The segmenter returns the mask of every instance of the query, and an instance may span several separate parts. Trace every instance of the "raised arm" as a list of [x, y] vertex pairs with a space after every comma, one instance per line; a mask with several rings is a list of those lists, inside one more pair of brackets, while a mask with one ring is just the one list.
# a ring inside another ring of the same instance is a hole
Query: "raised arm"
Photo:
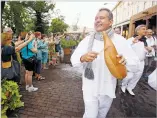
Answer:
[[15, 48], [16, 53], [17, 52], [21, 50], [23, 47], [27, 46], [29, 42], [33, 40], [34, 36], [32, 33], [31, 35], [28, 40], [27, 40], [23, 43], [16, 47]]

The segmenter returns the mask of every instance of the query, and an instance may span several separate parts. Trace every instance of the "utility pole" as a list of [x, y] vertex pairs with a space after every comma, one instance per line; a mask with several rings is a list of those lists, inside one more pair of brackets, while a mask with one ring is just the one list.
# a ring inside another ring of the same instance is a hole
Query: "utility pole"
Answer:
[[76, 31], [77, 31], [78, 27], [77, 25], [79, 21], [80, 17], [80, 13], [77, 13], [76, 18], [76, 22], [73, 26], [73, 30]]

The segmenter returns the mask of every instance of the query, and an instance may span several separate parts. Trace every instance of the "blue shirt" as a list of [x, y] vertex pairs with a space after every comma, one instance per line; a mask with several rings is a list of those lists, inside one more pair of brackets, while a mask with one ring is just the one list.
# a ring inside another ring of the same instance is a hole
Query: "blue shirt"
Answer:
[[48, 52], [48, 42], [44, 41], [42, 41], [41, 47], [41, 51], [44, 52]]
[[37, 57], [38, 60], [42, 60], [42, 50], [41, 52], [42, 41], [38, 39], [37, 40], [37, 50], [38, 48]]
[[20, 52], [21, 52], [22, 58], [27, 59], [32, 57], [35, 56], [35, 53], [34, 53], [30, 50], [34, 48], [34, 47], [32, 42], [34, 41], [32, 41], [28, 43], [28, 45], [23, 48], [22, 48]]

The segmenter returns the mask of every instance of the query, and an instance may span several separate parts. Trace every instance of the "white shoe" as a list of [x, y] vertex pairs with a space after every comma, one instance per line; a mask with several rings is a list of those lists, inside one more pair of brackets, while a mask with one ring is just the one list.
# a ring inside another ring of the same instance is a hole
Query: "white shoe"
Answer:
[[133, 89], [127, 89], [129, 93], [133, 96], [135, 95], [133, 91], [131, 90]]
[[26, 88], [24, 89], [28, 90], [29, 89], [29, 85], [26, 85]]
[[38, 88], [36, 88], [32, 86], [28, 88], [28, 92], [34, 92], [38, 90]]
[[124, 86], [122, 86], [121, 89], [124, 94], [126, 91], [126, 87]]

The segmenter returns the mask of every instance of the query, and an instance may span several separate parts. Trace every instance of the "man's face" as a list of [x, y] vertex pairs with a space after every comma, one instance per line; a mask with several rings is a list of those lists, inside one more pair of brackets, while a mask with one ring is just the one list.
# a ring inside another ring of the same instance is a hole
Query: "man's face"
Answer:
[[146, 34], [146, 27], [141, 27], [138, 32], [138, 35], [145, 36]]
[[121, 32], [119, 28], [117, 28], [114, 30], [116, 34], [121, 34]]
[[147, 37], [150, 38], [152, 36], [153, 32], [152, 30], [148, 29], [147, 32]]
[[109, 14], [107, 11], [103, 10], [99, 12], [98, 12], [95, 18], [95, 20], [94, 27], [97, 32], [101, 32], [106, 30], [111, 26], [112, 26], [113, 21], [108, 18]]

